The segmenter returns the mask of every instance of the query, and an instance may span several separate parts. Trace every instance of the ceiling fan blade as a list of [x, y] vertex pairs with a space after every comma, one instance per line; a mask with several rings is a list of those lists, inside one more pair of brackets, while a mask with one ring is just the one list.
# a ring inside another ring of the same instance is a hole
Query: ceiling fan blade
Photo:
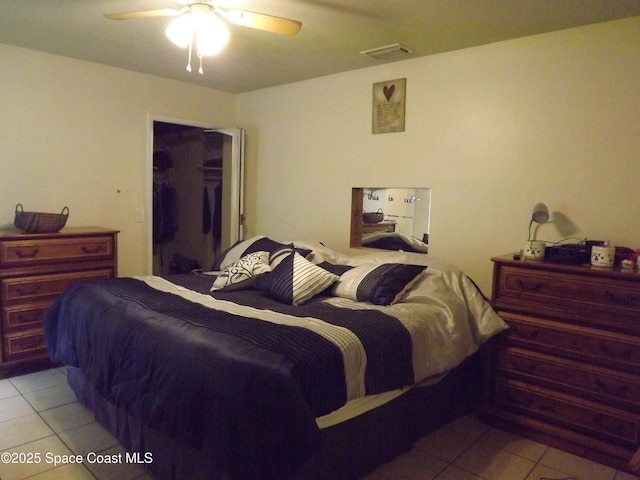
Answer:
[[302, 23], [294, 20], [242, 10], [224, 10], [220, 8], [216, 8], [216, 12], [221, 14], [226, 20], [233, 24], [261, 30], [290, 36], [296, 34], [301, 29]]
[[141, 11], [133, 12], [129, 12], [106, 14], [104, 16], [109, 19], [118, 20], [123, 20], [143, 18], [161, 17], [170, 16], [177, 16], [183, 13], [185, 10], [184, 8], [179, 10], [173, 9], [164, 9]]

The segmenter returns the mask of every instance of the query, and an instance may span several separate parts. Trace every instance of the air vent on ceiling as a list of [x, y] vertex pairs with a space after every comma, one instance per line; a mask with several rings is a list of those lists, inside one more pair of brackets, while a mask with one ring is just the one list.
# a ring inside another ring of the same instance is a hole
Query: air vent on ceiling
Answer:
[[359, 52], [370, 57], [377, 60], [381, 60], [407, 55], [413, 53], [412, 50], [399, 44], [394, 44], [386, 46], [367, 50]]

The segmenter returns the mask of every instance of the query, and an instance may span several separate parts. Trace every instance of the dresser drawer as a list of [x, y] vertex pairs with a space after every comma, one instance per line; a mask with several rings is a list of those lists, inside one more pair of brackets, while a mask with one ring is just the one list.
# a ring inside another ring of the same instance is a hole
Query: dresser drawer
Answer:
[[55, 296], [59, 294], [72, 284], [81, 281], [97, 279], [104, 279], [113, 277], [113, 269], [99, 269], [76, 272], [4, 279], [0, 281], [0, 290], [2, 302], [5, 306], [11, 302], [26, 302]]
[[542, 271], [506, 266], [501, 267], [494, 302], [501, 308], [513, 307], [530, 311], [558, 311], [562, 316], [593, 317], [605, 316], [610, 318], [623, 317], [637, 321], [640, 308], [640, 282], [609, 278], [604, 283], [602, 277]]
[[634, 336], [584, 327], [575, 325], [525, 316], [508, 312], [499, 312], [501, 317], [508, 323], [511, 328], [507, 330], [502, 338], [507, 344], [565, 358], [583, 361], [591, 364], [610, 368], [635, 374], [640, 374], [640, 338]]
[[22, 240], [10, 240], [0, 241], [0, 266], [5, 267], [14, 266], [22, 266], [91, 260], [108, 259], [112, 258], [114, 254], [114, 236], [89, 236], [85, 237], [53, 238]]
[[610, 405], [618, 405], [622, 408], [640, 411], [640, 377], [613, 370], [516, 348], [508, 347], [497, 352], [497, 368], [496, 375], [502, 378], [512, 378], [522, 380], [528, 383], [535, 382], [543, 386]]
[[7, 362], [22, 359], [26, 357], [32, 358], [38, 356], [45, 356], [47, 352], [45, 337], [42, 329], [27, 331], [15, 334], [9, 334], [4, 336], [3, 347], [3, 361]]
[[548, 390], [531, 386], [524, 383], [512, 381], [502, 382], [498, 381], [496, 385], [494, 401], [503, 408], [513, 411], [522, 412], [558, 425], [565, 426], [616, 442], [635, 447], [639, 439], [640, 419], [637, 415], [620, 410]]
[[29, 303], [25, 305], [19, 304], [17, 305], [3, 306], [2, 311], [2, 325], [4, 334], [11, 332], [37, 327], [42, 327], [43, 318], [52, 301]]

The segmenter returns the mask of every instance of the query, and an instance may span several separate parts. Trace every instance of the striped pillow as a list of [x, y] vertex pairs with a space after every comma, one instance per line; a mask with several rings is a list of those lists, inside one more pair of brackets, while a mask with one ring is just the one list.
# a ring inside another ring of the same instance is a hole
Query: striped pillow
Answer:
[[283, 303], [294, 305], [301, 305], [333, 284], [340, 277], [309, 262], [298, 253], [294, 252], [282, 259], [269, 274], [260, 277], [257, 282], [258, 288], [264, 291], [271, 297]]
[[417, 280], [421, 272], [427, 267], [423, 266], [397, 263], [389, 263], [387, 264], [364, 264], [347, 271], [340, 276], [339, 281], [333, 286], [333, 295], [358, 301], [381, 305], [390, 305], [400, 300], [405, 293]]

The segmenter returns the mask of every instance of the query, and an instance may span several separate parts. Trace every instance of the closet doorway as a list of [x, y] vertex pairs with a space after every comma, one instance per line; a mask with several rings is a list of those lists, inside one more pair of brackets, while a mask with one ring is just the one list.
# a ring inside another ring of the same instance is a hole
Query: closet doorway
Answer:
[[171, 273], [185, 273], [194, 268], [209, 270], [219, 253], [243, 238], [243, 202], [244, 130], [236, 128], [226, 128], [161, 117], [151, 117], [150, 121], [149, 150], [149, 171], [151, 171], [149, 199], [149, 271], [155, 275], [165, 275]]

